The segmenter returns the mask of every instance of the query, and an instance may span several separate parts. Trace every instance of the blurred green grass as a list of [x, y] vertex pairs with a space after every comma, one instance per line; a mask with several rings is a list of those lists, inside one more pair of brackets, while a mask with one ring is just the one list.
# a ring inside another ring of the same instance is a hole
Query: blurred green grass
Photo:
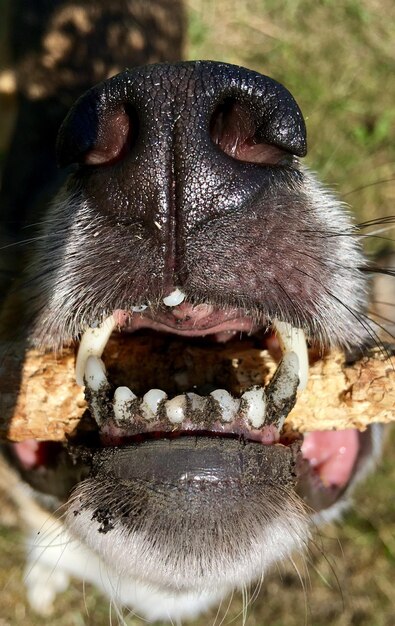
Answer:
[[[208, 58], [244, 65], [270, 75], [286, 85], [297, 99], [307, 119], [310, 152], [307, 160], [310, 166], [353, 207], [359, 221], [394, 214], [394, 144], [395, 92], [394, 75], [395, 7], [391, 0], [245, 0], [189, 0], [189, 58]], [[354, 510], [347, 515], [344, 523], [322, 529], [304, 563], [299, 563], [300, 576], [291, 563], [272, 574], [265, 582], [258, 598], [248, 612], [247, 626], [393, 626], [395, 622], [395, 603], [393, 587], [395, 576], [395, 471], [393, 448], [395, 441], [394, 434], [380, 469], [358, 492]], [[21, 576], [23, 561], [23, 536], [9, 515], [7, 523], [6, 502], [0, 501], [0, 514], [4, 523], [0, 530], [0, 626], [102, 626], [119, 623], [119, 618], [104, 599], [93, 589], [74, 582], [69, 591], [60, 597], [54, 615], [47, 619], [35, 616], [26, 605]], [[236, 594], [224, 623], [242, 624], [242, 599]], [[221, 625], [213, 612], [195, 622], [195, 626]], [[129, 626], [143, 623], [132, 617], [125, 617]], [[386, 246], [388, 242], [377, 240], [376, 251]], [[226, 604], [221, 608], [221, 616], [225, 614]], [[0, 11], [4, 6], [4, 0], [0, 0]]]
[[[394, 78], [395, 6], [391, 0], [340, 0], [249, 0], [245, 2], [234, 0], [190, 0], [190, 38], [189, 57], [221, 60], [249, 67], [279, 80], [292, 92], [306, 117], [308, 131], [309, 151], [307, 163], [318, 172], [323, 181], [335, 187], [356, 212], [358, 221], [369, 219], [374, 215], [392, 215], [394, 211], [395, 185], [394, 180], [395, 158], [395, 91]], [[383, 242], [377, 241], [376, 249], [383, 247]]]

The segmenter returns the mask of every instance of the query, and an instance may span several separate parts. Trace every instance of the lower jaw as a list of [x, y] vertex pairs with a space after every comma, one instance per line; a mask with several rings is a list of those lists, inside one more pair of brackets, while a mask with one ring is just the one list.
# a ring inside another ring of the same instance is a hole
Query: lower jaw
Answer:
[[102, 449], [93, 453], [91, 475], [77, 486], [67, 505], [66, 523], [73, 535], [99, 553], [105, 562], [116, 563], [124, 575], [146, 581], [151, 586], [177, 592], [216, 589], [225, 581], [229, 589], [256, 578], [277, 558], [277, 553], [286, 553], [295, 548], [303, 548], [308, 537], [310, 524], [304, 505], [294, 492], [297, 446], [272, 445], [266, 446], [238, 440], [201, 437], [179, 437], [173, 440], [163, 439], [117, 448]]

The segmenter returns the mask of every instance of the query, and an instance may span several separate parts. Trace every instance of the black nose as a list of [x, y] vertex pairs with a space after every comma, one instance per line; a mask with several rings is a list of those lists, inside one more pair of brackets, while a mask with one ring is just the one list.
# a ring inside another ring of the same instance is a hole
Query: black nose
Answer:
[[214, 62], [193, 62], [173, 65], [160, 64], [124, 72], [90, 90], [78, 100], [62, 125], [58, 141], [58, 160], [61, 166], [76, 162], [91, 165], [110, 165], [127, 157], [129, 153], [144, 153], [149, 143], [167, 143], [170, 134], [179, 141], [180, 149], [194, 152], [198, 149], [206, 153], [209, 148], [216, 145], [226, 154], [240, 161], [262, 164], [277, 164], [286, 154], [304, 156], [306, 152], [306, 132], [301, 112], [291, 94], [273, 79], [239, 67]]
[[[301, 113], [291, 94], [274, 80], [243, 68], [212, 62], [192, 62], [173, 65], [158, 64], [127, 71], [91, 89], [77, 101], [61, 127], [58, 142], [58, 160], [61, 165], [79, 164], [68, 184], [69, 193], [82, 194], [94, 220], [102, 224], [96, 232], [107, 233], [106, 243], [100, 247], [101, 259], [111, 240], [111, 263], [116, 260], [126, 275], [133, 277], [133, 285], [126, 290], [137, 303], [144, 297], [152, 301], [156, 294], [171, 291], [174, 286], [190, 285], [190, 292], [197, 292], [196, 284], [206, 283], [206, 278], [198, 280], [197, 276], [210, 266], [215, 268], [217, 278], [223, 279], [234, 274], [241, 250], [230, 258], [233, 238], [238, 231], [243, 216], [259, 215], [260, 231], [273, 223], [275, 206], [289, 202], [277, 200], [281, 181], [283, 192], [291, 178], [290, 186], [298, 184], [298, 169], [295, 157], [306, 153], [305, 127]], [[265, 235], [260, 233], [260, 248]]]

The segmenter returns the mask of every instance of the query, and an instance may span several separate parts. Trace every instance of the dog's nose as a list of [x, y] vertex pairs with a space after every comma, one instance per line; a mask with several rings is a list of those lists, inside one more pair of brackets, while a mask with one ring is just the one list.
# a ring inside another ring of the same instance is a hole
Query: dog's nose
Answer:
[[211, 150], [213, 156], [217, 148], [235, 160], [260, 164], [277, 164], [287, 155], [303, 156], [306, 152], [306, 134], [302, 115], [291, 94], [275, 80], [248, 70], [225, 64], [209, 62], [194, 62], [174, 65], [156, 65], [125, 72], [95, 87], [82, 97], [72, 109], [61, 129], [58, 144], [58, 156], [61, 166], [76, 162], [91, 165], [111, 165], [125, 158], [132, 152], [134, 156], [144, 154], [150, 142], [158, 146], [170, 142], [181, 149], [180, 157], [187, 156], [186, 152], [205, 154]]
[[[305, 127], [301, 112], [290, 93], [274, 80], [243, 68], [212, 62], [191, 62], [172, 65], [159, 64], [127, 71], [91, 89], [74, 105], [61, 128], [58, 141], [58, 160], [61, 165], [80, 164], [73, 178], [78, 192], [82, 192], [95, 218], [122, 241], [123, 271], [134, 271], [142, 258], [151, 275], [149, 293], [164, 293], [189, 282], [200, 253], [215, 255], [215, 246], [209, 243], [210, 238], [220, 241], [229, 239], [221, 236], [224, 227], [237, 233], [241, 214], [250, 213], [256, 199], [274, 191], [278, 180], [295, 170], [295, 157], [306, 153]], [[227, 265], [230, 252], [221, 253], [221, 258], [211, 259], [218, 275], [224, 275], [218, 264]], [[260, 212], [264, 214], [272, 205], [272, 201], [260, 203]], [[137, 274], [144, 275], [143, 260]], [[146, 287], [139, 283], [139, 293]]]

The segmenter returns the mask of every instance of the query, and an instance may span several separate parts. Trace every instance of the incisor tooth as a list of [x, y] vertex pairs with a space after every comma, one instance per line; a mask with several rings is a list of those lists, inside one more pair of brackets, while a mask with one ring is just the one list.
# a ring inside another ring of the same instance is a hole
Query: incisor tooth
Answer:
[[242, 394], [241, 399], [245, 408], [245, 414], [247, 419], [254, 428], [259, 428], [265, 423], [266, 399], [264, 389], [258, 386], [256, 386]]
[[136, 400], [136, 396], [128, 387], [122, 386], [116, 389], [114, 395], [114, 399], [113, 408], [115, 420], [121, 422], [127, 420], [129, 417], [129, 410], [131, 401]]
[[143, 397], [143, 401], [141, 406], [141, 410], [145, 418], [145, 419], [149, 420], [154, 418], [157, 412], [158, 407], [160, 402], [167, 399], [167, 394], [163, 391], [159, 389], [150, 389]]
[[116, 327], [117, 323], [113, 315], [112, 315], [104, 320], [104, 322], [95, 328], [88, 328], [84, 333], [81, 340], [76, 361], [76, 366], [75, 370], [77, 385], [84, 386], [84, 374], [87, 361], [89, 356], [94, 356], [101, 357], [105, 347], [111, 334]]
[[210, 395], [218, 402], [221, 410], [222, 419], [227, 422], [231, 422], [235, 417], [238, 410], [240, 404], [240, 400], [233, 398], [229, 392], [223, 389], [218, 389], [213, 391]]
[[166, 414], [169, 421], [175, 424], [180, 423], [184, 420], [186, 407], [186, 397], [183, 395], [179, 395], [170, 400], [166, 402]]
[[304, 331], [300, 328], [293, 327], [291, 324], [275, 319], [273, 325], [277, 333], [281, 348], [284, 354], [288, 352], [293, 352], [297, 355], [299, 363], [299, 370], [298, 374], [299, 378], [299, 383], [298, 388], [301, 392], [306, 387], [309, 373], [309, 364], [308, 353]]
[[176, 306], [180, 304], [185, 300], [186, 296], [179, 288], [177, 288], [167, 296], [163, 298], [163, 301], [165, 305], [171, 307]]

